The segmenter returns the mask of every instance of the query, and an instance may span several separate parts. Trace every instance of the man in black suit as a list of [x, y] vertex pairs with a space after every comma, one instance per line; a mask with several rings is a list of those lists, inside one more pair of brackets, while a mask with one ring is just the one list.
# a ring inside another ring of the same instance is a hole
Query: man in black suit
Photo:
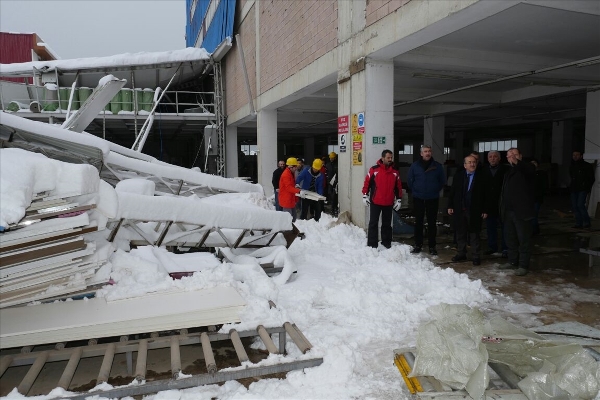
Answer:
[[499, 269], [516, 269], [515, 276], [525, 276], [529, 271], [531, 251], [532, 221], [535, 215], [534, 204], [535, 172], [535, 168], [531, 163], [523, 162], [521, 152], [516, 148], [510, 148], [507, 153], [507, 157], [510, 167], [505, 176], [501, 196], [501, 215], [504, 225], [506, 240], [508, 247], [508, 255], [509, 263], [502, 265]]
[[501, 163], [501, 157], [498, 151], [493, 150], [488, 153], [488, 158], [489, 166], [482, 168], [486, 172], [489, 183], [489, 190], [488, 195], [490, 206], [488, 210], [488, 216], [486, 220], [486, 224], [488, 248], [483, 254], [490, 255], [498, 252], [498, 227], [501, 227], [501, 249], [503, 258], [507, 258], [508, 254], [508, 249], [504, 234], [504, 228], [500, 218], [500, 199], [505, 173], [509, 170], [507, 166]]
[[453, 262], [466, 260], [467, 244], [467, 237], [469, 237], [471, 248], [473, 265], [477, 266], [480, 265], [480, 233], [483, 219], [487, 218], [488, 201], [487, 198], [487, 180], [485, 175], [482, 171], [477, 171], [477, 159], [471, 155], [464, 158], [464, 165], [465, 169], [457, 172], [453, 180], [448, 202], [448, 214], [454, 217], [458, 248], [457, 254], [452, 259]]

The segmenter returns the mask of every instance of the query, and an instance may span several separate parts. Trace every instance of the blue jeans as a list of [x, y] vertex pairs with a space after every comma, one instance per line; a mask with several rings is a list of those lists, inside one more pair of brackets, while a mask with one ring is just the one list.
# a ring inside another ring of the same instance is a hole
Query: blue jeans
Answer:
[[586, 201], [588, 192], [584, 191], [577, 192], [571, 192], [571, 202], [576, 221], [576, 226], [580, 227], [585, 226], [590, 226], [591, 222], [590, 218], [587, 211], [586, 205]]
[[501, 229], [501, 233], [502, 237], [501, 240], [502, 252], [506, 251], [508, 248], [505, 239], [504, 230], [504, 226], [501, 222], [499, 216], [488, 216], [486, 219], [486, 226], [488, 246], [491, 251], [498, 252], [498, 237], [497, 232], [499, 226]]

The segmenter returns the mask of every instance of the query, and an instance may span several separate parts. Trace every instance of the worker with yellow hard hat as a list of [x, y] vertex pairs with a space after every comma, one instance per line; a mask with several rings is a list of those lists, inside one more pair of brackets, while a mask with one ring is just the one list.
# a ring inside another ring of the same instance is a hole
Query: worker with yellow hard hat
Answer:
[[[315, 192], [320, 195], [324, 195], [324, 180], [325, 178], [321, 171], [323, 167], [323, 161], [317, 158], [313, 162], [310, 168], [305, 168], [300, 174], [296, 180], [296, 184], [300, 186], [301, 189], [306, 191]], [[321, 203], [317, 200], [306, 198], [302, 198], [302, 207], [300, 219], [307, 219], [309, 209], [315, 220], [319, 221], [322, 211]]]
[[297, 159], [294, 157], [289, 157], [286, 161], [286, 167], [280, 178], [279, 185], [279, 203], [283, 211], [291, 214], [294, 222], [296, 219], [296, 211], [295, 207], [297, 199], [296, 194], [300, 193], [300, 189], [296, 188], [295, 185], [294, 173], [299, 164]]

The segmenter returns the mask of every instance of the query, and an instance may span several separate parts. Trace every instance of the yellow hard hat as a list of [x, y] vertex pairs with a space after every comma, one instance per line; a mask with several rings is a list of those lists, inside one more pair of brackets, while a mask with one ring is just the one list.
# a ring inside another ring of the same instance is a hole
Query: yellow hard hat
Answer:
[[315, 159], [312, 164], [312, 168], [314, 168], [316, 170], [320, 170], [323, 166], [323, 161], [320, 159]]
[[337, 154], [335, 152], [331, 152], [329, 155], [330, 160], [332, 160], [336, 158], [337, 158]]
[[295, 157], [291, 157], [287, 159], [286, 164], [288, 166], [297, 166], [299, 165], [298, 161]]

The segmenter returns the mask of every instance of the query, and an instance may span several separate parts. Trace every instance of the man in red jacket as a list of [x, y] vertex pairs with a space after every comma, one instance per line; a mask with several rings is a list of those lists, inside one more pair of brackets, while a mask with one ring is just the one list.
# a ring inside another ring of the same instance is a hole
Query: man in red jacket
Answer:
[[393, 166], [393, 153], [387, 149], [382, 152], [381, 159], [371, 168], [365, 179], [362, 191], [364, 204], [370, 207], [367, 245], [374, 248], [378, 247], [378, 224], [380, 216], [382, 221], [381, 230], [381, 241], [383, 246], [387, 248], [391, 248], [392, 234], [392, 210], [399, 211], [401, 207], [402, 185], [399, 173]]
[[279, 203], [283, 211], [291, 213], [294, 223], [296, 219], [296, 209], [295, 205], [297, 200], [296, 193], [300, 193], [300, 189], [295, 187], [295, 182], [294, 173], [299, 163], [295, 157], [291, 157], [286, 160], [287, 169], [286, 167], [280, 177], [279, 186]]

